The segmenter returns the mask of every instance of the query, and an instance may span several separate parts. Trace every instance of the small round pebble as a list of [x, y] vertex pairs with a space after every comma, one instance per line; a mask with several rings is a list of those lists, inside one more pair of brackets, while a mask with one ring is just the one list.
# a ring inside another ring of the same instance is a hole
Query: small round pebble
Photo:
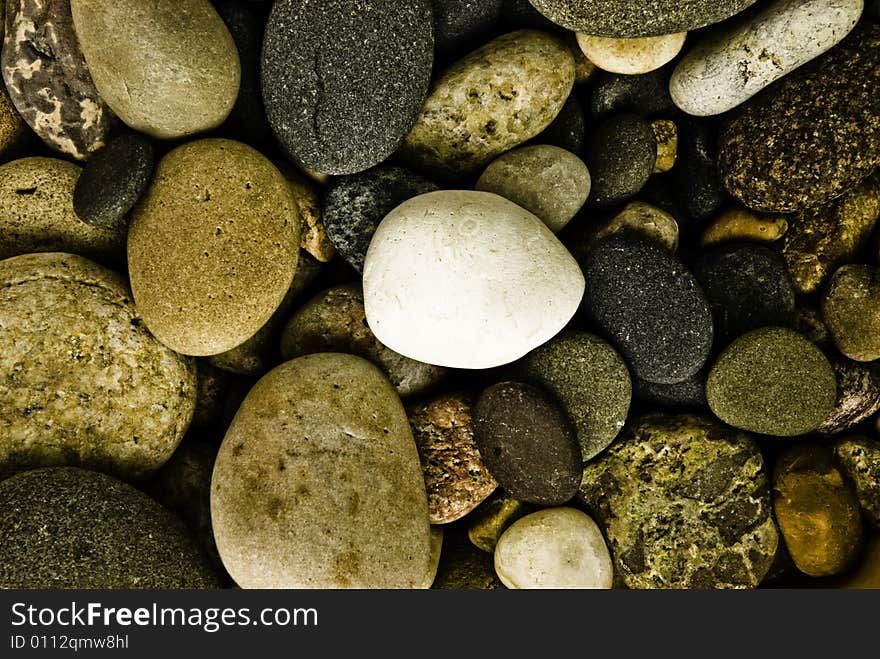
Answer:
[[840, 468], [852, 482], [865, 520], [876, 529], [880, 529], [880, 441], [862, 436], [846, 437], [836, 442], [833, 447], [834, 455]]
[[822, 309], [823, 317], [840, 352], [853, 360], [867, 362], [880, 358], [880, 269], [864, 264], [844, 265], [833, 274], [822, 299]]
[[671, 252], [675, 252], [678, 246], [679, 236], [679, 227], [674, 217], [661, 209], [646, 203], [637, 201], [628, 203], [620, 212], [607, 222], [600, 226], [594, 235], [595, 240], [620, 233], [634, 232], [653, 240]]
[[602, 122], [588, 139], [585, 150], [585, 162], [593, 179], [589, 201], [592, 205], [603, 208], [615, 205], [633, 197], [641, 190], [653, 172], [657, 155], [657, 145], [653, 130], [647, 121], [635, 114], [618, 114]]
[[832, 363], [837, 381], [838, 395], [835, 407], [822, 424], [817, 428], [817, 432], [827, 435], [837, 434], [853, 427], [880, 411], [880, 364], [856, 362], [839, 355]]
[[611, 38], [578, 33], [577, 42], [588, 59], [600, 69], [614, 73], [632, 75], [647, 73], [660, 68], [676, 57], [684, 44], [687, 34], [686, 32], [675, 33], [650, 37], [632, 38]]
[[515, 589], [611, 589], [613, 581], [613, 568], [607, 545], [599, 528], [589, 516], [573, 508], [562, 507], [549, 509], [530, 514], [511, 525], [500, 538], [494, 553], [495, 569], [504, 586]]
[[789, 228], [789, 223], [784, 217], [758, 214], [741, 207], [735, 207], [724, 211], [714, 218], [701, 235], [700, 244], [704, 247], [729, 242], [745, 241], [756, 243], [772, 243], [785, 235]]

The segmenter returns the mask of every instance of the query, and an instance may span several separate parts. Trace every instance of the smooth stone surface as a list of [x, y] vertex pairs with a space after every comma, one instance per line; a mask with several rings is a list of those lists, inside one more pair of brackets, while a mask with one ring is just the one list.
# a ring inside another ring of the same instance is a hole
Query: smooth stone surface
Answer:
[[446, 375], [445, 369], [416, 361], [398, 354], [381, 344], [368, 327], [365, 313], [363, 292], [357, 284], [345, 284], [328, 289], [318, 294], [301, 307], [290, 317], [281, 334], [281, 356], [285, 360], [320, 352], [342, 352], [357, 355], [372, 362], [384, 372], [401, 397], [411, 397], [424, 394], [435, 388]]
[[430, 528], [430, 556], [428, 569], [424, 578], [419, 587], [422, 589], [431, 589], [436, 578], [442, 553], [444, 534], [443, 527], [433, 524]]
[[[789, 223], [784, 217], [760, 214], [756, 214], [742, 207], [736, 207], [724, 211], [711, 221], [700, 237], [700, 243], [703, 247], [729, 242], [743, 241], [755, 243], [771, 243], [786, 235], [789, 228]], [[797, 281], [793, 272], [792, 275], [793, 283], [797, 288]]]
[[82, 171], [78, 166], [55, 158], [27, 157], [0, 166], [0, 259], [26, 253], [60, 251], [75, 253], [109, 264], [116, 264], [123, 260], [125, 237], [124, 227], [93, 227], [84, 223], [76, 216], [73, 206], [74, 189]]
[[851, 428], [873, 416], [880, 410], [880, 364], [855, 362], [839, 355], [832, 363], [837, 381], [838, 396], [835, 407], [822, 424], [817, 428], [817, 432], [827, 435], [839, 433]]
[[159, 162], [152, 184], [134, 212], [128, 235], [128, 263], [134, 297], [147, 328], [164, 344], [184, 354], [202, 356], [218, 354], [234, 348], [253, 336], [271, 317], [291, 285], [297, 264], [300, 222], [288, 184], [272, 163], [252, 148], [232, 140], [204, 139], [179, 146]]
[[560, 405], [539, 389], [523, 383], [505, 382], [491, 386], [481, 393], [474, 409], [474, 437], [481, 456], [487, 468], [506, 492], [520, 501], [547, 506], [561, 505], [573, 498], [577, 492], [581, 477], [581, 452], [575, 431]]
[[28, 141], [29, 133], [26, 125], [11, 100], [4, 85], [0, 85], [0, 163], [4, 163], [12, 159], [21, 151]]
[[722, 208], [728, 198], [719, 176], [717, 163], [716, 132], [714, 122], [698, 118], [681, 118], [676, 121], [679, 131], [677, 163], [671, 174], [673, 191], [677, 201], [687, 215], [697, 221], [704, 221], [715, 216]]
[[0, 482], [0, 589], [214, 589], [220, 587], [218, 581], [190, 534], [178, 519], [146, 495], [127, 484], [100, 473], [73, 468], [47, 468], [22, 473]]
[[211, 493], [211, 512], [215, 538], [223, 563], [237, 584], [243, 588], [414, 588], [423, 585], [431, 563], [431, 547], [425, 490], [415, 443], [403, 408], [393, 388], [377, 368], [356, 356], [324, 353], [288, 361], [264, 376], [248, 394], [225, 436], [215, 463]]
[[589, 171], [581, 159], [564, 149], [548, 145], [536, 145], [523, 147], [507, 152], [492, 162], [481, 175], [475, 187], [478, 190], [495, 193], [515, 203], [536, 215], [555, 233], [560, 232], [582, 207], [590, 193], [591, 180]]
[[279, 161], [273, 162], [288, 182], [301, 221], [300, 226], [300, 247], [320, 262], [325, 263], [330, 261], [336, 253], [335, 248], [327, 233], [322, 216], [322, 204], [318, 187], [310, 180], [286, 163]]
[[576, 155], [581, 154], [586, 134], [586, 123], [583, 106], [576, 92], [571, 93], [557, 116], [549, 126], [533, 140], [535, 144], [548, 144], [562, 148]]
[[227, 28], [208, 0], [157, 0], [147, 3], [137, 0], [69, 0], [76, 34], [98, 92], [110, 108], [131, 128], [160, 139], [175, 139], [210, 130], [223, 123], [236, 101], [240, 80], [240, 64], [236, 46]]
[[774, 509], [779, 528], [792, 559], [799, 570], [810, 576], [819, 577], [839, 574], [855, 561], [861, 546], [862, 526], [858, 503], [852, 487], [845, 479], [843, 474], [835, 465], [829, 448], [807, 443], [790, 449], [778, 459], [773, 475]]
[[534, 507], [519, 501], [510, 496], [499, 489], [468, 516], [468, 538], [473, 545], [485, 552], [493, 554], [499, 538], [512, 523], [524, 516], [534, 511]]
[[591, 2], [580, 0], [530, 0], [531, 4], [552, 21], [570, 30], [607, 37], [628, 38], [653, 36], [691, 30], [721, 21], [743, 10], [756, 0], [691, 0], [684, 2], [677, 0], [653, 0], [647, 3], [642, 0], [595, 0]]
[[795, 212], [827, 203], [859, 182], [880, 164], [880, 76], [874, 75], [880, 64], [880, 25], [865, 20], [837, 47], [786, 77], [768, 93], [748, 104], [723, 129], [719, 139], [718, 165], [725, 188], [748, 207], [769, 212]]
[[590, 95], [590, 113], [595, 118], [626, 112], [636, 113], [648, 117], [673, 113], [676, 109], [669, 95], [668, 86], [669, 72], [662, 69], [641, 75], [627, 75], [602, 72], [597, 76]]
[[686, 31], [649, 37], [629, 38], [619, 38], [595, 36], [581, 33], [577, 33], [577, 41], [580, 47], [589, 60], [600, 69], [614, 73], [632, 75], [647, 73], [660, 68], [676, 57], [681, 50], [687, 35]]
[[844, 265], [834, 273], [824, 293], [822, 300], [822, 314], [837, 347], [843, 354], [853, 360], [867, 362], [880, 358], [880, 270], [872, 266], [863, 264]]
[[584, 292], [583, 277], [574, 259], [539, 218], [497, 195], [483, 192], [443, 191], [422, 195], [400, 205], [383, 220], [371, 242], [364, 270], [364, 294], [367, 319], [371, 330], [382, 343], [403, 355], [429, 364], [470, 369], [490, 368], [512, 362], [556, 335], [573, 316]]
[[498, 483], [482, 459], [474, 435], [473, 407], [476, 397], [470, 393], [452, 393], [436, 397], [412, 407], [407, 414], [420, 457], [428, 499], [428, 513], [431, 524], [444, 524], [456, 521], [469, 513], [495, 491]]
[[585, 467], [580, 496], [602, 528], [608, 540], [618, 574], [630, 589], [683, 588], [699, 589], [756, 587], [768, 572], [776, 554], [779, 536], [772, 518], [770, 494], [761, 453], [751, 437], [702, 416], [654, 414], [638, 418], [619, 441]]
[[350, 174], [367, 169], [384, 161], [395, 151], [416, 120], [428, 90], [433, 59], [433, 24], [430, 0], [414, 0], [404, 3], [387, 0], [365, 3], [355, 0], [280, 0], [274, 3], [266, 28], [261, 67], [262, 90], [267, 116], [281, 147], [294, 162], [327, 174]]
[[196, 375], [194, 363], [159, 344], [143, 326], [124, 280], [118, 275], [86, 259], [71, 254], [51, 253], [18, 256], [0, 262], [0, 372], [6, 374], [0, 392], [0, 476], [34, 467], [67, 464], [111, 472], [126, 478], [137, 478], [163, 465], [181, 441], [193, 415], [196, 396]]
[[588, 317], [618, 348], [636, 376], [651, 382], [670, 384], [686, 380], [702, 368], [708, 358], [713, 340], [712, 316], [706, 299], [695, 278], [679, 259], [655, 242], [634, 234], [618, 234], [598, 241], [591, 246], [582, 261], [587, 288], [583, 307]]
[[368, 248], [376, 229], [385, 216], [402, 203], [416, 196], [438, 190], [437, 186], [421, 176], [401, 167], [383, 164], [367, 171], [349, 176], [335, 177], [327, 185], [324, 196], [323, 221], [330, 239], [341, 257], [358, 272], [362, 273]]
[[508, 588], [521, 589], [611, 589], [613, 580], [613, 567], [609, 553], [600, 529], [592, 519], [582, 512], [573, 508], [562, 507], [544, 510], [526, 516], [511, 525], [500, 538], [494, 553], [495, 570], [500, 579]]
[[592, 177], [592, 183], [589, 201], [591, 205], [603, 208], [616, 205], [633, 197], [644, 187], [652, 173], [656, 162], [657, 150], [656, 138], [650, 124], [636, 114], [620, 114], [603, 121], [587, 139], [584, 155], [586, 164]]
[[414, 168], [440, 180], [456, 180], [480, 170], [499, 155], [541, 133], [559, 114], [573, 87], [575, 74], [573, 58], [567, 46], [556, 37], [539, 31], [522, 30], [501, 36], [454, 63], [436, 78], [415, 125], [406, 138], [399, 155]]
[[801, 435], [816, 430], [834, 409], [837, 395], [836, 379], [832, 367], [821, 351], [799, 333], [783, 327], [764, 327], [742, 335], [727, 347], [712, 366], [706, 385], [707, 400], [714, 414], [731, 426], [756, 433], [786, 437]]
[[834, 456], [841, 470], [850, 480], [854, 487], [865, 521], [876, 529], [880, 529], [880, 441], [861, 436], [855, 436], [842, 439], [836, 442], [833, 447]]
[[462, 53], [467, 52], [474, 46], [485, 42], [499, 21], [504, 0], [432, 0], [434, 23], [434, 56], [442, 60], [458, 56]]
[[705, 389], [706, 373], [705, 368], [684, 381], [672, 384], [658, 384], [635, 378], [633, 382], [633, 395], [635, 399], [663, 409], [703, 409], [707, 407]]
[[641, 202], [631, 202], [612, 218], [600, 226], [594, 235], [595, 240], [621, 233], [634, 232], [653, 240], [671, 252], [675, 252], [678, 246], [679, 234], [679, 228], [677, 222], [670, 214], [655, 206]]
[[677, 125], [672, 120], [664, 119], [658, 119], [651, 122], [651, 126], [654, 134], [657, 145], [657, 155], [653, 173], [655, 174], [668, 172], [674, 167], [677, 159], [678, 141], [678, 132]]
[[713, 314], [716, 339], [720, 346], [724, 346], [738, 336], [757, 328], [771, 325], [790, 326], [793, 322], [795, 310], [795, 292], [784, 261], [778, 253], [764, 246], [746, 243], [739, 243], [717, 247], [703, 252], [693, 265], [693, 272], [708, 300]]
[[530, 353], [513, 367], [514, 377], [523, 379], [551, 393], [562, 405], [567, 415], [576, 428], [583, 460], [589, 460], [605, 449], [615, 438], [623, 427], [630, 406], [632, 390], [629, 372], [621, 357], [607, 342], [589, 333], [567, 331]]
[[113, 227], [125, 223], [125, 218], [145, 191], [151, 179], [155, 163], [154, 149], [150, 140], [141, 134], [131, 132], [115, 138], [91, 157], [83, 169], [74, 189], [73, 206], [76, 215], [87, 224], [99, 227]]
[[81, 161], [102, 147], [114, 122], [113, 114], [96, 89], [75, 33], [69, 0], [52, 0], [37, 2], [30, 0], [9, 0], [5, 15], [5, 34], [0, 65], [8, 92], [19, 113], [38, 136], [52, 149]]
[[683, 111], [692, 115], [705, 116], [721, 114], [741, 104], [772, 83], [833, 47], [851, 31], [861, 16], [865, 0], [776, 0], [759, 12], [717, 34], [706, 36], [679, 61], [670, 79], [670, 92], [674, 102]]

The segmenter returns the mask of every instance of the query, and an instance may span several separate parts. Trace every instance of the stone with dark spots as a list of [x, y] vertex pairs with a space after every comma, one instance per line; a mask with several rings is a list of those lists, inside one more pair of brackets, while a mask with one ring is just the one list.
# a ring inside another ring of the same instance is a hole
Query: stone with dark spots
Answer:
[[669, 384], [661, 384], [649, 382], [638, 378], [634, 378], [633, 385], [633, 394], [635, 399], [663, 409], [690, 409], [705, 408], [707, 404], [705, 394], [706, 372], [705, 368], [687, 379], [677, 383]]
[[576, 94], [572, 93], [553, 122], [539, 135], [532, 141], [536, 144], [547, 144], [557, 146], [578, 155], [582, 153], [586, 131], [586, 124], [582, 106]]
[[648, 73], [637, 75], [617, 74], [603, 71], [599, 73], [594, 83], [590, 97], [590, 113], [595, 118], [622, 112], [633, 112], [645, 117], [652, 117], [656, 115], [670, 115], [677, 111], [669, 93], [668, 86], [670, 73], [665, 69], [659, 69]]
[[114, 139], [92, 156], [85, 166], [74, 188], [73, 207], [78, 217], [89, 225], [100, 227], [114, 227], [124, 223], [127, 215], [145, 191], [151, 179], [155, 163], [154, 148], [149, 138], [139, 133], [129, 132]]
[[727, 195], [718, 173], [716, 143], [716, 131], [714, 123], [705, 119], [690, 117], [682, 117], [677, 123], [679, 133], [676, 165], [671, 172], [672, 187], [680, 206], [693, 220], [702, 221], [715, 216], [721, 209], [727, 199]]
[[485, 41], [495, 27], [500, 17], [503, 0], [432, 0], [434, 16], [434, 48], [435, 56], [439, 61], [459, 57]]
[[880, 411], [880, 364], [857, 362], [839, 355], [832, 363], [837, 382], [838, 393], [837, 401], [833, 410], [821, 425], [817, 428], [817, 432], [827, 435], [837, 434], [853, 427]]
[[285, 153], [298, 164], [328, 174], [350, 174], [368, 169], [391, 156], [415, 122], [428, 91], [433, 61], [433, 24], [430, 0], [419, 0], [403, 3], [388, 0], [366, 3], [355, 0], [281, 0], [274, 3], [265, 32], [261, 69], [262, 90], [267, 117]]
[[880, 441], [862, 436], [855, 436], [842, 439], [834, 443], [833, 450], [837, 463], [853, 484], [858, 501], [865, 519], [874, 529], [880, 529]]
[[0, 64], [8, 92], [19, 113], [39, 137], [54, 150], [79, 160], [85, 159], [104, 145], [109, 131], [115, 123], [115, 116], [97, 92], [75, 34], [69, 0], [9, 0], [6, 4], [6, 29]]
[[769, 212], [796, 212], [825, 204], [867, 177], [880, 163], [880, 61], [880, 25], [863, 20], [842, 42], [817, 59], [788, 75], [753, 101], [745, 105], [723, 129], [719, 141], [719, 169], [726, 189], [748, 207]]
[[581, 261], [587, 285], [582, 308], [592, 321], [620, 350], [636, 377], [659, 384], [672, 384], [686, 380], [698, 372], [707, 361], [713, 340], [712, 318], [707, 301], [695, 278], [680, 260], [659, 244], [636, 234], [615, 234], [595, 242]]
[[635, 196], [647, 182], [653, 172], [656, 160], [656, 140], [651, 124], [635, 114], [620, 114], [612, 117], [601, 123], [587, 140], [584, 155], [585, 162], [589, 170], [592, 182], [588, 204], [596, 207], [605, 208], [619, 204]]
[[557, 403], [541, 390], [523, 383], [503, 382], [492, 386], [482, 392], [474, 409], [474, 436], [484, 463], [506, 492], [520, 501], [547, 506], [562, 505], [576, 495], [581, 478], [581, 453], [576, 434], [564, 412]]
[[761, 582], [773, 562], [779, 537], [771, 515], [770, 494], [761, 453], [751, 437], [702, 416], [654, 414], [639, 418], [604, 454], [586, 465], [579, 496], [596, 518], [608, 539], [616, 569], [629, 588], [754, 588]]

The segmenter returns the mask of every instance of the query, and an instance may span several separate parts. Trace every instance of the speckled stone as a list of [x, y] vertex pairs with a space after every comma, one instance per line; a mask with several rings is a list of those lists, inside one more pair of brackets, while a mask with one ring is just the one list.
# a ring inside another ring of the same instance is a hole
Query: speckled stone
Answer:
[[194, 363], [159, 344], [143, 326], [122, 277], [86, 259], [69, 254], [49, 253], [18, 256], [0, 262], [0, 371], [6, 375], [0, 393], [0, 477], [28, 468], [67, 464], [111, 472], [126, 478], [138, 478], [160, 466], [169, 458], [181, 440], [193, 415], [196, 397], [196, 373]]
[[505, 491], [520, 501], [547, 506], [561, 505], [572, 499], [577, 492], [581, 477], [581, 451], [574, 428], [559, 404], [538, 388], [522, 383], [504, 382], [489, 387], [481, 393], [473, 410], [474, 437], [484, 464]]
[[432, 0], [434, 21], [434, 47], [435, 57], [440, 60], [457, 57], [487, 40], [500, 18], [503, 0]]
[[598, 228], [593, 236], [596, 240], [620, 233], [634, 232], [655, 241], [671, 252], [675, 252], [678, 246], [679, 234], [679, 227], [674, 217], [656, 206], [637, 201], [630, 203], [616, 215]]
[[213, 428], [221, 423], [223, 416], [223, 410], [231, 379], [230, 373], [215, 366], [205, 359], [201, 358], [195, 360], [197, 373], [197, 388], [195, 408], [191, 425], [192, 429]]
[[485, 552], [492, 554], [502, 533], [514, 522], [534, 510], [533, 506], [517, 500], [499, 489], [472, 512], [468, 517], [468, 537], [473, 545]]
[[833, 410], [821, 425], [817, 428], [817, 432], [827, 435], [840, 433], [853, 427], [880, 411], [880, 364], [855, 362], [839, 355], [832, 363], [837, 381], [838, 394], [836, 404]]
[[351, 355], [324, 353], [288, 361], [267, 374], [250, 390], [227, 431], [216, 460], [211, 484], [211, 511], [214, 534], [223, 564], [241, 588], [423, 588], [432, 560], [425, 488], [415, 443], [402, 404], [387, 379], [369, 362]]
[[[789, 228], [789, 223], [784, 217], [761, 214], [756, 214], [742, 207], [735, 207], [724, 211], [714, 218], [701, 235], [700, 243], [703, 247], [728, 242], [744, 241], [755, 243], [772, 243], [785, 235]], [[793, 281], [796, 287], [798, 282]]]
[[401, 397], [411, 397], [425, 394], [437, 386], [446, 374], [446, 369], [412, 360], [393, 351], [381, 344], [367, 326], [362, 289], [356, 284], [347, 284], [330, 288], [318, 294], [297, 310], [288, 321], [281, 334], [281, 356], [285, 360], [320, 352], [343, 352], [357, 355], [374, 363], [385, 373]]
[[635, 375], [645, 380], [662, 384], [671, 384], [685, 380], [701, 369], [708, 359], [713, 340], [712, 316], [705, 297], [696, 280], [682, 262], [657, 243], [636, 234], [616, 234], [591, 245], [582, 261], [587, 286], [583, 307], [588, 316], [617, 346]]
[[672, 187], [676, 200], [689, 217], [698, 221], [704, 221], [713, 217], [721, 210], [728, 197], [718, 173], [715, 123], [709, 120], [689, 117], [676, 120], [679, 129], [678, 150], [678, 157], [675, 168], [671, 171]]
[[151, 141], [143, 135], [132, 132], [116, 138], [90, 157], [74, 187], [73, 206], [76, 215], [83, 221], [95, 227], [115, 227], [125, 222], [125, 217], [144, 193], [150, 181], [155, 163], [154, 149]]
[[869, 175], [880, 163], [880, 76], [874, 75], [880, 64], [880, 26], [864, 20], [847, 38], [826, 54], [787, 76], [765, 95], [749, 104], [725, 126], [719, 140], [719, 169], [726, 189], [748, 207], [771, 212], [796, 212], [827, 203]]
[[580, 496], [606, 534], [618, 573], [629, 588], [753, 588], [761, 582], [774, 560], [779, 536], [771, 516], [770, 494], [761, 454], [751, 437], [702, 416], [656, 414], [640, 418], [603, 455], [585, 467]]
[[55, 158], [27, 157], [0, 166], [0, 258], [26, 253], [57, 251], [76, 253], [113, 266], [123, 261], [125, 238], [124, 227], [93, 227], [84, 223], [76, 216], [73, 206], [74, 189], [81, 173], [80, 167]]
[[620, 114], [603, 121], [587, 139], [584, 155], [592, 180], [589, 202], [592, 206], [606, 208], [623, 202], [635, 196], [643, 187], [652, 173], [656, 163], [657, 149], [656, 139], [650, 123], [635, 114]]
[[823, 317], [837, 347], [845, 356], [857, 361], [872, 361], [880, 358], [880, 269], [864, 264], [853, 264], [840, 267], [832, 276], [822, 298], [822, 309]]
[[687, 32], [679, 32], [648, 37], [626, 38], [601, 37], [588, 34], [578, 33], [577, 40], [580, 47], [590, 61], [600, 69], [620, 74], [635, 75], [651, 72], [665, 65], [677, 56], [685, 42]]
[[139, 0], [69, 0], [77, 37], [98, 92], [118, 117], [133, 129], [161, 139], [176, 139], [216, 128], [226, 119], [235, 103], [240, 83], [240, 66], [237, 48], [227, 28], [208, 0], [153, 0], [147, 4]]
[[505, 588], [496, 575], [492, 555], [480, 550], [469, 542], [467, 536], [462, 530], [451, 528], [444, 533], [444, 545], [436, 575], [432, 588], [446, 590], [492, 590]]
[[547, 128], [560, 112], [574, 85], [574, 61], [568, 48], [556, 37], [543, 32], [523, 30], [501, 36], [451, 65], [435, 81], [415, 125], [408, 135], [400, 151], [400, 156], [414, 168], [440, 180], [455, 180], [478, 171], [502, 153], [534, 137]]
[[653, 173], [655, 174], [668, 172], [674, 167], [677, 159], [678, 141], [678, 130], [674, 121], [666, 119], [658, 119], [651, 122], [651, 126], [654, 133], [657, 146], [657, 155]]
[[443, 395], [417, 405], [409, 410], [408, 417], [420, 456], [428, 498], [428, 511], [431, 524], [443, 524], [455, 521], [465, 516], [486, 499], [497, 488], [497, 482], [483, 462], [474, 437], [473, 408], [476, 396], [468, 393], [453, 393]]
[[532, 352], [512, 367], [514, 377], [523, 379], [550, 392], [559, 400], [568, 416], [575, 426], [581, 448], [583, 460], [589, 460], [605, 449], [623, 428], [631, 400], [632, 387], [628, 370], [620, 356], [611, 346], [599, 337], [583, 332], [565, 332]]
[[677, 0], [654, 0], [647, 2], [640, 0], [595, 0], [591, 2], [580, 0], [529, 0], [537, 9], [555, 23], [573, 31], [606, 37], [631, 38], [661, 35], [691, 30], [721, 21], [740, 12], [756, 0], [691, 0], [684, 2]]
[[705, 392], [706, 370], [704, 369], [684, 381], [672, 384], [659, 384], [650, 382], [637, 378], [633, 379], [633, 395], [635, 399], [663, 409], [679, 410], [684, 409], [705, 409], [707, 405]]
[[597, 76], [590, 95], [590, 112], [594, 118], [625, 112], [633, 112], [645, 117], [670, 114], [676, 110], [668, 91], [669, 72], [663, 69], [644, 74], [630, 75], [601, 72]]
[[428, 91], [433, 59], [433, 32], [430, 0], [414, 0], [404, 3], [388, 0], [366, 3], [355, 0], [281, 0], [274, 3], [266, 28], [261, 69], [263, 96], [268, 119], [284, 151], [295, 162], [328, 174], [352, 174], [377, 165], [393, 153], [414, 123]]
[[102, 147], [114, 122], [113, 114], [96, 89], [75, 33], [69, 0], [9, 0], [5, 16], [6, 26], [0, 66], [7, 89], [17, 110], [31, 128], [50, 148], [81, 161]]
[[586, 123], [583, 107], [577, 94], [573, 92], [565, 103], [557, 116], [549, 126], [532, 141], [536, 144], [548, 144], [565, 149], [576, 155], [581, 154], [586, 134]]
[[129, 485], [103, 474], [74, 468], [49, 468], [22, 473], [0, 482], [0, 589], [215, 589], [220, 583], [190, 534], [179, 520], [149, 497]]
[[289, 186], [283, 176], [262, 154], [241, 143], [217, 138], [192, 141], [171, 151], [159, 163], [152, 184], [134, 212], [128, 235], [128, 264], [134, 298], [148, 328], [162, 342], [181, 353], [202, 356], [218, 354], [234, 348], [253, 336], [270, 318], [286, 295], [296, 270], [300, 238], [300, 223]]
[[862, 529], [858, 502], [853, 488], [833, 461], [831, 449], [813, 444], [802, 444], [788, 450], [778, 459], [773, 476], [773, 504], [780, 531], [793, 561], [799, 570], [810, 576], [817, 577], [837, 575], [844, 571], [857, 557], [861, 547]]
[[370, 242], [379, 224], [386, 215], [403, 202], [416, 196], [437, 190], [437, 186], [425, 178], [406, 169], [392, 165], [381, 165], [368, 171], [348, 176], [335, 177], [328, 184], [324, 197], [323, 221], [330, 239], [342, 258], [360, 273], [363, 269], [363, 265]]
[[709, 405], [715, 415], [731, 426], [752, 432], [785, 437], [801, 435], [813, 431], [828, 418], [834, 408], [837, 396], [836, 378], [828, 360], [818, 348], [794, 330], [780, 327], [764, 327], [742, 335], [726, 348], [713, 365], [707, 380], [706, 393]]
[[[8, 95], [4, 85], [0, 85], [0, 163], [4, 163], [12, 159], [22, 150], [27, 141], [29, 132], [25, 124]], [[2, 5], [0, 5], [0, 17], [2, 17]]]
[[811, 294], [819, 290], [838, 266], [854, 259], [860, 250], [867, 244], [880, 213], [880, 175], [873, 175], [829, 204], [788, 217], [788, 229], [782, 244], [782, 251], [798, 293]]
[[274, 163], [287, 180], [301, 220], [300, 231], [300, 247], [320, 262], [325, 263], [330, 261], [337, 252], [327, 232], [322, 215], [322, 204], [319, 191], [313, 182], [285, 162], [275, 161]]
[[880, 529], [880, 442], [863, 436], [855, 436], [838, 440], [833, 447], [834, 455], [840, 468], [852, 482], [865, 520], [876, 529]]
[[821, 313], [821, 309], [811, 300], [801, 297], [797, 303], [794, 324], [794, 328], [812, 342], [824, 350], [833, 347], [833, 340]]

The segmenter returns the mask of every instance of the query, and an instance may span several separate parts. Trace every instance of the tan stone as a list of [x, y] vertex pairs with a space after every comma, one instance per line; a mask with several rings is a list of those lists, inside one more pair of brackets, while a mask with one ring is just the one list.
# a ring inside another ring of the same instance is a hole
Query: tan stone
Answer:
[[322, 207], [319, 193], [313, 182], [302, 175], [287, 163], [276, 161], [275, 164], [288, 181], [301, 219], [301, 236], [300, 247], [320, 262], [324, 263], [330, 261], [335, 254], [336, 250], [327, 233], [322, 220]]
[[724, 211], [714, 219], [702, 234], [700, 241], [703, 246], [713, 245], [725, 242], [744, 241], [770, 243], [775, 241], [785, 235], [789, 227], [788, 221], [783, 216], [774, 216], [762, 214], [758, 215], [744, 208], [738, 207]]
[[677, 160], [678, 134], [677, 126], [673, 121], [665, 119], [659, 119], [652, 122], [651, 126], [654, 133], [657, 144], [657, 156], [653, 173], [664, 173], [670, 171], [674, 166]]
[[597, 36], [578, 33], [577, 40], [580, 47], [589, 60], [597, 67], [609, 72], [628, 75], [643, 74], [658, 69], [676, 57], [683, 47], [687, 35], [686, 31], [672, 34], [635, 38], [616, 38]]
[[633, 231], [644, 235], [658, 242], [670, 251], [675, 251], [678, 245], [679, 235], [679, 229], [676, 220], [662, 209], [643, 202], [631, 202], [617, 215], [600, 227], [595, 234], [594, 239], [598, 239], [624, 231]]

